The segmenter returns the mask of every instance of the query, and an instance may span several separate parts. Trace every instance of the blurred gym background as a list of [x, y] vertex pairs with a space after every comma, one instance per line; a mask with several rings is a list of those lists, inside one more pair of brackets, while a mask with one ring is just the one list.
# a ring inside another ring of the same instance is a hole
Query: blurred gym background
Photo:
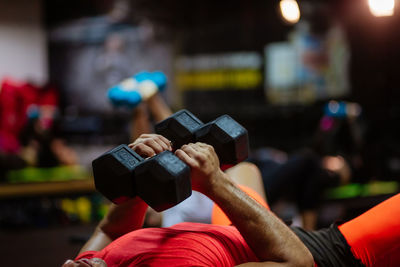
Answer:
[[[165, 72], [168, 78], [168, 87], [162, 95], [173, 110], [187, 108], [205, 122], [223, 114], [229, 114], [248, 129], [253, 156], [261, 160], [268, 158], [279, 162], [301, 149], [311, 149], [318, 155], [340, 155], [343, 160], [335, 163], [348, 165], [350, 176], [345, 182], [332, 185], [325, 190], [318, 206], [318, 227], [324, 227], [336, 220], [351, 218], [391, 195], [399, 192], [400, 160], [400, 76], [397, 71], [400, 60], [400, 2], [396, 0], [229, 0], [158, 1], [154, 0], [73, 1], [57, 0], [0, 0], [0, 233], [2, 266], [60, 266], [66, 258], [75, 256], [107, 208], [107, 203], [94, 189], [91, 171], [91, 160], [117, 144], [129, 142], [131, 111], [113, 108], [106, 97], [107, 88], [142, 70]], [[276, 207], [289, 220], [296, 221], [297, 208], [288, 202]]]

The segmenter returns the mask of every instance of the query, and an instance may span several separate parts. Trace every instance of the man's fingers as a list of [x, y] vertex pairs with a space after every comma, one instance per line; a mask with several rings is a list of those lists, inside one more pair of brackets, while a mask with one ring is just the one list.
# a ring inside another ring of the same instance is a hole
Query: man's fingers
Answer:
[[143, 143], [152, 148], [156, 153], [160, 153], [163, 151], [168, 150], [172, 151], [172, 149], [171, 142], [166, 138], [160, 135], [154, 134], [143, 134], [132, 143], [128, 145], [132, 149], [136, 146], [141, 143]]
[[200, 150], [207, 153], [215, 153], [215, 151], [214, 147], [208, 144], [203, 143], [199, 142], [198, 142], [195, 144], [199, 149]]
[[171, 141], [166, 138], [165, 137], [161, 135], [157, 135], [161, 140], [162, 142], [166, 144], [170, 147], [171, 147]]
[[189, 156], [199, 162], [200, 165], [206, 161], [207, 161], [208, 156], [209, 156], [205, 149], [196, 144], [194, 144], [190, 143], [190, 144], [182, 146], [182, 148], [181, 149], [186, 152]]
[[181, 150], [185, 152], [188, 156], [194, 159], [195, 159], [199, 156], [197, 155], [201, 152], [198, 151], [198, 146], [197, 148], [194, 144], [190, 143], [191, 144], [183, 145], [181, 148]]
[[171, 143], [169, 140], [164, 137], [160, 135], [156, 135], [154, 138], [155, 141], [161, 146], [163, 150], [170, 150], [170, 151], [172, 150]]
[[137, 144], [132, 147], [131, 147], [135, 152], [144, 157], [151, 157], [155, 155], [156, 154], [155, 150], [151, 147], [143, 143], [138, 143], [140, 144]]
[[[162, 152], [166, 150], [172, 150], [171, 143], [168, 139], [163, 136], [155, 134], [143, 134], [133, 143], [128, 146], [142, 156], [146, 157], [150, 157]], [[183, 146], [178, 150], [182, 150], [177, 155], [183, 156], [186, 160], [194, 166], [194, 161], [196, 161], [196, 164], [200, 165], [206, 161], [211, 156], [214, 151], [213, 147], [204, 143], [198, 142], [194, 144], [192, 143]], [[191, 157], [191, 160], [187, 159]], [[184, 155], [181, 153], [184, 152]]]
[[128, 147], [132, 149], [135, 147], [133, 146], [135, 146], [139, 143], [137, 141], [138, 139], [133, 143], [128, 144]]
[[151, 138], [149, 138], [144, 141], [144, 144], [150, 147], [157, 153], [160, 153], [165, 150], [163, 148], [155, 139]]
[[205, 143], [199, 142], [195, 142], [197, 143], [193, 144], [199, 147], [206, 148], [211, 147], [211, 145]]
[[202, 143], [198, 142], [194, 144], [194, 147], [196, 151], [206, 154], [210, 154], [209, 153], [213, 148], [212, 146]]
[[216, 152], [215, 151], [214, 148], [210, 145], [204, 143], [198, 142], [194, 144], [188, 144], [192, 149], [198, 153], [209, 155], [210, 155]]
[[199, 166], [197, 161], [195, 160], [187, 154], [184, 150], [180, 149], [179, 149], [175, 151], [175, 155], [184, 162], [192, 168], [195, 168]]

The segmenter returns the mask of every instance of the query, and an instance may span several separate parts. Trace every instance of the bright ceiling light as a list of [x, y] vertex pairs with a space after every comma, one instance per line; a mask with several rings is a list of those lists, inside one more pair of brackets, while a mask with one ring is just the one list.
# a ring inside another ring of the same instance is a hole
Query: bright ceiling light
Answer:
[[300, 11], [299, 6], [296, 0], [281, 0], [280, 3], [280, 8], [283, 18], [288, 22], [293, 24], [298, 22], [300, 18]]
[[377, 17], [390, 16], [392, 16], [394, 12], [395, 1], [393, 0], [368, 0], [369, 7], [372, 14]]

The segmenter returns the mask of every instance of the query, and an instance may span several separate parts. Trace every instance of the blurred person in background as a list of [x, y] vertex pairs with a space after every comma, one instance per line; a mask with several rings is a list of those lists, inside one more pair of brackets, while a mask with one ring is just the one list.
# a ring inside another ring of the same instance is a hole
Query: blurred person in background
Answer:
[[0, 93], [0, 164], [2, 173], [0, 175], [4, 178], [6, 171], [14, 169], [20, 169], [28, 166], [39, 167], [52, 167], [60, 165], [72, 165], [78, 162], [77, 156], [73, 150], [67, 146], [57, 133], [58, 107], [58, 93], [56, 89], [53, 85], [48, 84], [42, 87], [36, 86], [29, 82], [21, 83], [7, 79], [2, 82], [2, 89]]
[[28, 166], [33, 166], [41, 168], [49, 167], [53, 167], [61, 165], [73, 165], [78, 163], [78, 159], [76, 153], [71, 148], [67, 146], [65, 142], [61, 137], [59, 133], [59, 118], [53, 107], [33, 107], [29, 110], [28, 115], [29, 119], [25, 127], [22, 132], [20, 137], [22, 148], [20, 153], [21, 157], [25, 160]]
[[262, 174], [264, 186], [268, 201], [272, 207], [282, 199], [294, 202], [301, 216], [302, 227], [309, 230], [317, 229], [318, 209], [321, 203], [325, 189], [349, 183], [354, 177], [360, 175], [356, 172], [362, 168], [361, 152], [363, 147], [364, 126], [360, 118], [361, 108], [357, 103], [331, 101], [325, 105], [324, 112], [316, 131], [313, 142], [310, 147], [296, 152], [289, 155], [285, 152], [269, 148], [256, 150], [250, 160], [260, 168]]

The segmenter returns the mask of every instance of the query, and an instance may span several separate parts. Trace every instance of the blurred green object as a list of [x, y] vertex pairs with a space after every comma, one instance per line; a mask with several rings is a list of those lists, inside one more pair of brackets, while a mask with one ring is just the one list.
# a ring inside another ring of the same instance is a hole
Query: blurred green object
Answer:
[[367, 184], [357, 184], [357, 183], [340, 186], [328, 189], [325, 193], [325, 196], [329, 199], [342, 199], [360, 197], [376, 196], [377, 195], [393, 194], [399, 192], [399, 183], [395, 181], [374, 181]]
[[379, 181], [374, 181], [364, 186], [364, 190], [362, 191], [361, 196], [370, 196], [386, 194], [390, 194], [399, 192], [399, 183], [395, 181], [385, 181], [387, 182]]
[[79, 165], [74, 165], [70, 166], [63, 166], [48, 168], [40, 168], [30, 167], [18, 170], [13, 170], [8, 172], [6, 176], [6, 180], [10, 183], [26, 183], [39, 182], [62, 181], [77, 180], [86, 179], [89, 177], [89, 173], [86, 169]]
[[362, 185], [360, 184], [350, 184], [348, 185], [340, 186], [328, 189], [325, 194], [328, 199], [342, 199], [356, 197], [360, 195], [362, 190]]
[[100, 219], [104, 218], [106, 214], [107, 214], [109, 209], [109, 205], [105, 203], [101, 204], [98, 208], [97, 213], [97, 217]]

